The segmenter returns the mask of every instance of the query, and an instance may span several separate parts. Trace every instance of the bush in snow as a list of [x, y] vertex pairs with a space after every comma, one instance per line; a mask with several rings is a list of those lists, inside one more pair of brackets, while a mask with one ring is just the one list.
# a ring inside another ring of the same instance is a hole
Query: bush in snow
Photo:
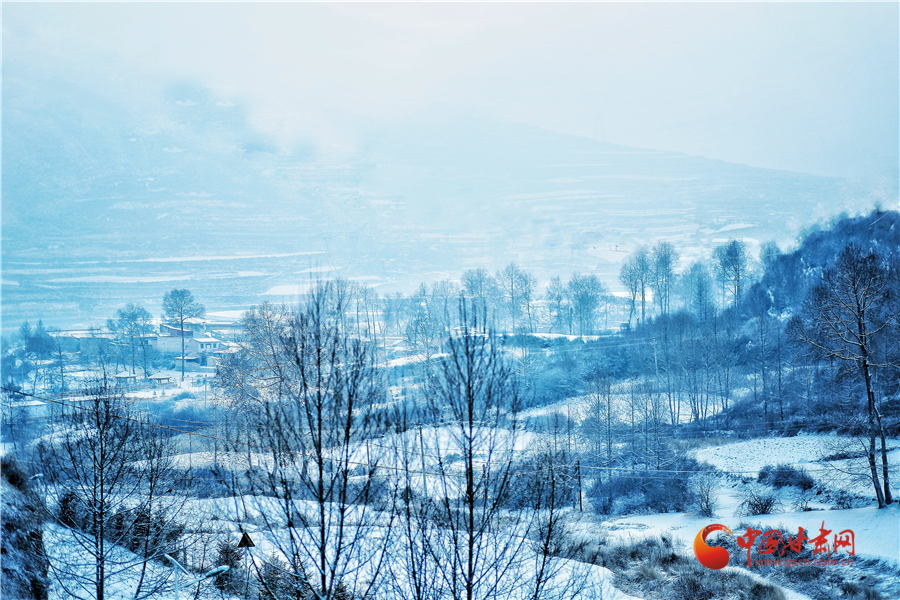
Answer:
[[596, 511], [602, 514], [620, 514], [645, 510], [659, 513], [684, 511], [692, 504], [689, 473], [702, 473], [706, 469], [695, 460], [688, 458], [681, 458], [673, 461], [663, 470], [620, 471], [620, 475], [612, 477], [604, 481], [599, 480], [587, 491]]
[[770, 514], [777, 512], [780, 505], [778, 498], [774, 494], [752, 485], [748, 485], [742, 493], [742, 501], [739, 508], [739, 513], [746, 516]]
[[314, 592], [302, 568], [298, 570], [293, 568], [276, 553], [273, 553], [262, 565], [258, 570], [257, 579], [260, 600], [278, 600], [284, 598], [290, 598], [306, 600], [315, 598]]
[[716, 589], [712, 586], [706, 569], [692, 564], [681, 570], [672, 588], [673, 596], [674, 600], [711, 600], [716, 594]]
[[822, 492], [822, 488], [805, 488], [792, 488], [789, 498], [793, 505], [794, 510], [802, 512], [814, 510], [809, 505], [817, 496], [821, 496]]
[[762, 468], [759, 473], [757, 480], [760, 484], [770, 485], [778, 489], [783, 487], [790, 486], [806, 490], [812, 489], [815, 485], [814, 480], [802, 468], [798, 469], [786, 464], [780, 464], [774, 467], [769, 465]]
[[853, 508], [853, 499], [848, 492], [844, 490], [840, 490], [837, 494], [835, 501], [835, 509], [848, 509]]
[[689, 483], [689, 488], [691, 499], [691, 506], [694, 513], [698, 516], [707, 517], [711, 517], [715, 516], [715, 512], [718, 505], [719, 480], [712, 472], [703, 472], [692, 476]]
[[785, 570], [789, 580], [806, 582], [816, 580], [822, 575], [823, 571], [820, 567], [802, 565]]
[[29, 491], [28, 478], [19, 465], [11, 456], [7, 455], [2, 457], [2, 462], [0, 462], [0, 470], [7, 482], [21, 492], [26, 493]]

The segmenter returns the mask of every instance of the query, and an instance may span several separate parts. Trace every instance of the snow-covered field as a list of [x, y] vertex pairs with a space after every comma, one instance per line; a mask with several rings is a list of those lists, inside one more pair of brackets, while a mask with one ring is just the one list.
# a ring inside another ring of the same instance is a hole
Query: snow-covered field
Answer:
[[[861, 439], [832, 435], [801, 435], [790, 438], [761, 438], [692, 451], [693, 457], [731, 475], [755, 478], [764, 466], [786, 464], [806, 470], [815, 480], [833, 490], [842, 489], [857, 495], [870, 496], [873, 491], [872, 483], [865, 477], [868, 467], [865, 458], [859, 455], [864, 449]], [[900, 459], [900, 439], [887, 439], [891, 480], [896, 484]], [[834, 459], [834, 457], [850, 455], [848, 458]]]
[[[827, 435], [803, 435], [790, 438], [762, 438], [695, 450], [691, 454], [698, 460], [709, 463], [727, 474], [719, 476], [718, 503], [714, 517], [701, 517], [686, 513], [652, 514], [615, 517], [603, 521], [595, 527], [594, 534], [629, 540], [655, 536], [668, 536], [684, 554], [692, 555], [693, 538], [707, 525], [719, 523], [728, 527], [738, 536], [745, 534], [748, 523], [761, 530], [776, 529], [797, 532], [801, 526], [813, 538], [821, 528], [832, 531], [830, 535], [847, 530], [854, 531], [856, 557], [884, 560], [888, 570], [900, 568], [900, 504], [896, 503], [880, 511], [874, 504], [858, 508], [836, 509], [825, 503], [809, 502], [809, 511], [797, 511], [791, 508], [791, 496], [796, 490], [787, 486], [776, 493], [782, 501], [776, 514], [741, 516], [742, 493], [755, 483], [745, 483], [741, 480], [755, 479], [760, 469], [767, 465], [787, 464], [803, 469], [828, 491], [842, 490], [872, 498], [872, 484], [849, 472], [864, 474], [868, 466], [862, 458], [823, 460], [840, 452], [860, 450], [858, 440]], [[898, 451], [890, 452], [891, 477], [896, 487]], [[788, 600], [804, 600], [809, 597], [794, 590], [782, 588]], [[896, 448], [900, 442], [895, 439], [888, 441], [888, 448]]]

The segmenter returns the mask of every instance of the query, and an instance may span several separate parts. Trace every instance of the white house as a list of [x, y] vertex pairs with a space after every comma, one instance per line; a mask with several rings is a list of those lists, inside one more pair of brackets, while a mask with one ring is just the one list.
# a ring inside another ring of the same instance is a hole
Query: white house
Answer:
[[[158, 352], [166, 353], [171, 352], [181, 352], [182, 337], [178, 336], [161, 335], [153, 339], [151, 337], [151, 346]], [[186, 348], [191, 339], [185, 339]]]
[[217, 351], [222, 345], [221, 341], [212, 337], [205, 336], [201, 337], [195, 337], [186, 340], [186, 348], [197, 354], [204, 354]]

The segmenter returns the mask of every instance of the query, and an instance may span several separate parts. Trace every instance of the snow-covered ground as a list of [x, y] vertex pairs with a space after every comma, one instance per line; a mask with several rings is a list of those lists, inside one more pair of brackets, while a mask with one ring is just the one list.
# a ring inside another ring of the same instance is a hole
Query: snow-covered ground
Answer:
[[[821, 459], [859, 449], [858, 440], [827, 435], [803, 435], [790, 438], [763, 438], [695, 450], [691, 454], [698, 460], [708, 463], [733, 476], [723, 475], [719, 477], [718, 505], [714, 517], [701, 517], [686, 513], [636, 515], [609, 518], [596, 526], [595, 534], [630, 540], [653, 536], [668, 536], [684, 554], [692, 555], [693, 538], [707, 525], [719, 523], [729, 527], [738, 537], [746, 532], [747, 523], [760, 530], [776, 529], [797, 532], [801, 526], [812, 538], [823, 528], [831, 531], [829, 537], [849, 529], [854, 532], [856, 557], [884, 560], [896, 570], [900, 565], [900, 504], [895, 503], [884, 509], [872, 505], [859, 508], [838, 509], [813, 501], [808, 505], [819, 510], [797, 511], [790, 508], [790, 496], [795, 490], [787, 486], [777, 493], [782, 499], [782, 511], [767, 515], [741, 516], [742, 492], [755, 483], [743, 483], [741, 478], [755, 479], [760, 469], [766, 465], [789, 464], [797, 468], [803, 468], [819, 483], [829, 490], [841, 489], [868, 497], [872, 495], [872, 485], [846, 473], [868, 468], [861, 458], [830, 460]], [[897, 483], [898, 451], [894, 450], [890, 455], [892, 482]], [[807, 596], [792, 589], [783, 589], [788, 600], [805, 600]], [[896, 448], [900, 442], [895, 439], [888, 441], [888, 448]], [[847, 557], [842, 549], [839, 557]]]
[[[210, 548], [223, 541], [236, 542], [244, 532], [249, 534], [255, 545], [248, 553], [249, 560], [259, 566], [281, 548], [289, 547], [290, 536], [297, 538], [297, 530], [288, 530], [284, 518], [278, 517], [284, 511], [276, 499], [254, 496], [190, 500], [180, 512], [189, 515], [192, 527], [200, 527], [213, 541], [206, 544]], [[51, 600], [75, 598], [91, 598], [89, 584], [92, 576], [91, 557], [71, 532], [57, 525], [47, 525], [44, 538], [53, 546], [49, 551], [50, 559], [65, 569], [67, 582], [66, 589], [56, 583], [51, 590]], [[554, 558], [548, 572], [552, 574], [548, 589], [577, 585], [584, 590], [580, 597], [610, 600], [641, 600], [623, 593], [612, 585], [612, 572], [604, 567]], [[534, 577], [536, 553], [530, 543], [523, 540], [512, 566], [503, 576], [509, 580], [504, 586], [511, 589], [509, 599], [515, 600], [528, 598], [528, 582]], [[131, 597], [140, 578], [139, 558], [124, 549], [112, 551], [112, 555], [122, 567], [110, 575], [108, 591], [111, 597]], [[380, 541], [392, 531], [390, 515], [367, 509], [353, 512], [343, 526], [349, 529], [362, 521], [366, 522], [366, 539], [361, 542], [380, 552]], [[168, 567], [152, 562], [147, 579], [164, 586], [148, 598], [152, 600], [169, 600], [174, 598], [174, 580]], [[386, 549], [383, 574], [402, 570], [402, 549], [393, 547], [400, 542], [395, 534]], [[293, 507], [307, 511], [313, 519], [316, 507], [313, 503], [295, 502]], [[201, 590], [201, 597], [218, 597], [216, 590], [208, 582]], [[373, 560], [361, 566], [363, 571], [378, 562]]]
[[[799, 435], [791, 438], [760, 438], [696, 450], [691, 453], [697, 460], [708, 463], [725, 472], [736, 476], [755, 478], [764, 466], [786, 464], [806, 470], [815, 480], [833, 490], [843, 489], [851, 493], [869, 497], [873, 492], [872, 483], [865, 478], [869, 467], [864, 457], [859, 455], [863, 450], [862, 442], [857, 438], [832, 435]], [[900, 459], [900, 439], [887, 439], [891, 480], [896, 484]], [[824, 460], [830, 458], [848, 455], [848, 458]], [[881, 468], [879, 459], [879, 473]]]
[[[900, 506], [896, 503], [881, 511], [873, 506], [838, 510], [826, 502], [810, 502], [811, 511], [795, 511], [787, 500], [794, 488], [782, 488], [783, 512], [757, 516], [741, 516], [742, 495], [764, 465], [788, 464], [805, 469], [819, 483], [833, 491], [831, 474], [838, 469], [859, 468], [859, 458], [843, 456], [858, 449], [857, 440], [826, 435], [804, 435], [791, 438], [763, 438], [698, 449], [690, 453], [697, 459], [719, 468], [718, 504], [713, 518], [683, 513], [633, 515], [603, 519], [586, 512], [575, 521], [574, 534], [585, 538], [635, 540], [650, 536], [667, 536], [684, 556], [692, 557], [692, 542], [702, 527], [720, 522], [740, 537], [748, 524], [763, 530], [774, 528], [796, 532], [802, 527], [813, 538], [822, 527], [835, 533], [853, 530], [856, 557], [883, 561], [894, 569], [900, 567]], [[252, 553], [253, 560], [261, 561], [271, 555], [288, 532], [282, 505], [270, 498], [248, 495], [225, 498], [190, 499], [180, 512], [193, 522], [191, 536], [212, 536], [214, 546], [219, 541], [236, 541], [243, 532], [249, 532], [257, 546]], [[458, 444], [449, 428], [423, 428], [358, 445], [351, 454], [367, 453], [367, 461], [376, 456], [385, 469], [397, 467], [398, 448], [408, 447], [420, 462], [419, 452], [424, 450], [423, 481], [431, 496], [454, 492], [439, 489], [438, 478], [425, 475], [436, 467], [438, 453], [450, 467], [459, 451]], [[603, 594], [602, 598], [632, 598], [613, 588], [611, 574], [607, 569], [558, 559], [558, 578], [581, 576], [590, 588]], [[484, 429], [478, 433], [483, 442], [482, 459], [491, 445], [523, 454], [543, 442], [543, 435]], [[183, 467], [219, 464], [239, 470], [246, 467], [246, 454], [196, 452], [177, 456], [176, 464]], [[348, 525], [365, 520], [371, 527], [373, 539], [386, 535], [392, 523], [387, 514], [370, 509], [351, 513]], [[48, 539], [56, 545], [52, 555], [66, 551], [65, 533], [58, 528], [48, 530]], [[526, 544], [517, 577], [527, 577], [534, 551]], [[740, 555], [727, 567], [761, 579], [764, 574], [740, 564]], [[871, 494], [868, 488], [850, 480], [844, 488], [852, 493]], [[809, 597], [784, 585], [788, 600], [805, 600]], [[153, 596], [153, 600], [167, 600], [173, 596], [171, 586]], [[251, 456], [254, 465], [267, 465], [270, 458], [259, 453]], [[315, 507], [296, 501], [295, 509], [305, 513]], [[892, 470], [897, 468], [897, 450], [891, 453]], [[129, 574], [122, 578], [123, 591], [129, 584]], [[62, 599], [65, 595], [58, 588], [52, 596]], [[898, 447], [900, 440], [891, 439], [888, 447]]]
[[[896, 503], [880, 511], [876, 506], [841, 510], [834, 509], [752, 516], [737, 516], [741, 500], [738, 493], [741, 483], [733, 483], [733, 487], [724, 487], [719, 496], [719, 506], [715, 517], [700, 517], [685, 513], [657, 514], [611, 518], [601, 523], [598, 534], [605, 533], [617, 538], [630, 540], [655, 536], [668, 536], [683, 554], [692, 555], [694, 538], [707, 525], [718, 523], [725, 525], [738, 536], [745, 535], [747, 523], [760, 530], [776, 529], [798, 532], [801, 526], [811, 537], [817, 536], [821, 527], [831, 531], [830, 536], [848, 529], [854, 531], [856, 556], [882, 559], [897, 567], [900, 557], [900, 506]], [[808, 600], [808, 596], [792, 589], [782, 588], [787, 600]], [[746, 558], [744, 554], [732, 558], [728, 569], [738, 569], [753, 574], [753, 566], [748, 570], [738, 564]], [[842, 551], [834, 555], [844, 559], [849, 556]]]
[[850, 509], [832, 509], [796, 512], [781, 512], [769, 515], [743, 516], [738, 515], [741, 501], [739, 494], [741, 483], [733, 483], [733, 487], [726, 485], [721, 491], [715, 517], [700, 517], [685, 513], [673, 513], [615, 517], [602, 522], [601, 527], [611, 535], [621, 538], [635, 538], [665, 534], [679, 540], [685, 552], [691, 552], [693, 541], [698, 532], [706, 526], [715, 523], [724, 524], [740, 536], [738, 524], [747, 523], [796, 531], [801, 527], [812, 536], [816, 535], [822, 524], [835, 533], [849, 529], [855, 533], [856, 552], [858, 556], [876, 557], [896, 562], [900, 561], [900, 504], [896, 503], [882, 510], [874, 506]]

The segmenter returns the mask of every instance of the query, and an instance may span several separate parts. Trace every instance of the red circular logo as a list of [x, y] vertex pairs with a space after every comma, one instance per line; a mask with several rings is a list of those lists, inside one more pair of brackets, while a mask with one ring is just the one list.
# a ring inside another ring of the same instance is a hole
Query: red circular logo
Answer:
[[713, 524], [707, 526], [698, 533], [694, 541], [693, 548], [698, 561], [707, 568], [716, 570], [724, 568], [728, 564], [730, 556], [728, 551], [724, 547], [711, 546], [706, 543], [707, 536], [712, 532], [722, 530], [733, 536], [733, 532], [725, 526], [720, 524]]

